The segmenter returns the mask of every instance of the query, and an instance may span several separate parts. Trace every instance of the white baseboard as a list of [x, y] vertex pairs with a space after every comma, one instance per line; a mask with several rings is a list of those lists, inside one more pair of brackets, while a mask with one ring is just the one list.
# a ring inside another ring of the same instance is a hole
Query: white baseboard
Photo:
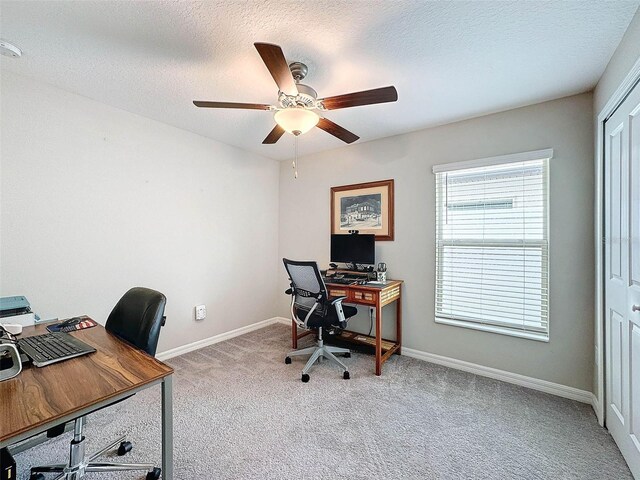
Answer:
[[281, 317], [275, 317], [271, 320], [274, 320], [273, 324], [274, 323], [280, 323], [289, 326], [291, 326], [292, 322], [291, 318]]
[[194, 342], [162, 352], [156, 355], [156, 358], [162, 361], [214, 344], [260, 329], [272, 324], [279, 323], [285, 323], [289, 326], [291, 321], [283, 317], [274, 317], [272, 318], [226, 332]]
[[452, 358], [403, 347], [402, 354], [411, 357], [429, 362], [487, 377], [536, 390], [593, 405], [595, 396], [591, 392], [547, 381], [510, 372], [476, 364]]

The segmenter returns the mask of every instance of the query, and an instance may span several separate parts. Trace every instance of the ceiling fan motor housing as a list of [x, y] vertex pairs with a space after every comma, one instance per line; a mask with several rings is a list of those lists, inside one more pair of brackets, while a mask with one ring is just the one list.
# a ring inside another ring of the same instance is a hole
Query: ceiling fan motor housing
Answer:
[[279, 103], [284, 108], [296, 107], [300, 106], [311, 109], [316, 108], [317, 91], [307, 85], [298, 83], [296, 86], [298, 91], [298, 96], [289, 96], [282, 92], [279, 93]]
[[289, 64], [289, 68], [295, 81], [298, 82], [304, 79], [308, 72], [308, 67], [304, 63], [300, 62], [293, 62]]

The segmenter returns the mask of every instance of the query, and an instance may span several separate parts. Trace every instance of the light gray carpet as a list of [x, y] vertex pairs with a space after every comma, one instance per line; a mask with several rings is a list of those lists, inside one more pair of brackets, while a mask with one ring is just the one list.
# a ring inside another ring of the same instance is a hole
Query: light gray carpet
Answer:
[[[313, 368], [309, 384], [299, 382], [303, 359], [296, 359], [291, 366], [282, 362], [291, 340], [288, 326], [275, 325], [168, 361], [176, 370], [174, 383], [175, 477], [179, 479], [362, 479], [382, 478], [419, 479], [631, 479], [631, 474], [607, 431], [598, 426], [591, 406], [405, 357], [393, 357], [385, 366], [382, 377], [373, 376], [373, 357], [357, 353], [347, 360], [353, 378], [342, 381], [340, 370], [326, 363]], [[160, 403], [158, 386], [91, 416], [87, 431], [90, 451], [127, 431], [135, 449], [125, 457], [131, 461], [154, 461], [160, 464]], [[57, 463], [67, 455], [69, 433], [15, 457], [19, 464], [19, 478], [27, 479], [30, 464]], [[141, 477], [135, 474], [91, 475], [86, 478], [124, 479]]]

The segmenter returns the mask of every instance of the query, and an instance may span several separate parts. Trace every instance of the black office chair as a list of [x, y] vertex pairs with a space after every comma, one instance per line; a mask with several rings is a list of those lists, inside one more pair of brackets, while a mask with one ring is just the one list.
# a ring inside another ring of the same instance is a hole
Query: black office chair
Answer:
[[[165, 324], [164, 310], [166, 303], [166, 297], [161, 293], [147, 288], [135, 287], [126, 292], [116, 305], [109, 316], [105, 325], [105, 329], [136, 347], [151, 355], [155, 355], [161, 327]], [[99, 457], [119, 445], [118, 454], [123, 455], [130, 451], [132, 447], [131, 443], [126, 441], [124, 436], [92, 455], [85, 457], [85, 446], [83, 433], [84, 417], [74, 420], [74, 435], [70, 448], [69, 463], [37, 467], [31, 468], [31, 480], [44, 480], [42, 473], [60, 473], [52, 480], [80, 480], [87, 472], [104, 472], [140, 470], [147, 470], [146, 480], [156, 480], [160, 478], [161, 469], [149, 464], [124, 464], [108, 462], [93, 462]]]
[[343, 379], [349, 379], [350, 375], [346, 365], [339, 360], [334, 354], [342, 354], [346, 357], [351, 357], [348, 349], [329, 346], [324, 345], [322, 335], [323, 328], [345, 328], [348, 319], [357, 313], [357, 307], [343, 306], [342, 302], [346, 297], [329, 298], [325, 284], [315, 261], [295, 261], [284, 258], [283, 262], [290, 279], [290, 287], [285, 293], [291, 295], [291, 313], [292, 319], [301, 328], [318, 330], [317, 346], [298, 350], [290, 352], [285, 359], [285, 364], [291, 364], [291, 356], [311, 355], [302, 372], [301, 381], [308, 382], [310, 378], [308, 372], [319, 358], [325, 358], [341, 367], [343, 371]]

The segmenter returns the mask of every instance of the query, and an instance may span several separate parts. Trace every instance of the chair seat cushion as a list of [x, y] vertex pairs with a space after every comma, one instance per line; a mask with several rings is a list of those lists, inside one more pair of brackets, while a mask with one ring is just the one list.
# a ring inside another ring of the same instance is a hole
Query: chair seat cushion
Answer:
[[[323, 318], [321, 315], [312, 315], [307, 324], [308, 327], [313, 328], [321, 328], [319, 327], [328, 328], [334, 326], [342, 328], [346, 328], [346, 321], [342, 323], [339, 320], [335, 307], [329, 306], [329, 310], [327, 316]], [[344, 305], [342, 306], [345, 318], [347, 320], [357, 314], [357, 308], [352, 306]], [[304, 309], [296, 309], [296, 315], [302, 320], [304, 319], [307, 313]]]
[[345, 319], [349, 319], [357, 314], [357, 308], [352, 306], [343, 305], [343, 310], [345, 317]]

